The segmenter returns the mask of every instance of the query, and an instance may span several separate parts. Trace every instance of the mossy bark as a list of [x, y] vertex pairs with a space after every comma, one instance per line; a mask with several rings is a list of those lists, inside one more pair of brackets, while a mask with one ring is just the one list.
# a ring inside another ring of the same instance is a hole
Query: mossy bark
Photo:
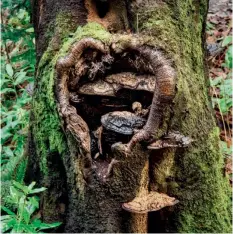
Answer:
[[[28, 176], [28, 180], [37, 180], [48, 189], [42, 200], [42, 218], [47, 221], [62, 220], [64, 226], [58, 231], [75, 232], [214, 232], [220, 233], [231, 231], [230, 202], [228, 184], [223, 172], [223, 159], [220, 153], [218, 143], [218, 133], [208, 95], [208, 78], [206, 72], [204, 45], [204, 38], [205, 22], [208, 5], [208, 0], [202, 0], [142, 1], [127, 1], [128, 18], [131, 26], [130, 32], [140, 34], [147, 45], [159, 48], [165, 52], [168, 58], [173, 60], [177, 75], [176, 94], [170, 112], [172, 113], [161, 128], [178, 131], [183, 135], [191, 137], [194, 141], [187, 149], [166, 149], [150, 153], [142, 149], [139, 143], [127, 159], [122, 155], [112, 155], [121, 161], [114, 167], [113, 174], [109, 181], [102, 183], [94, 175], [89, 185], [83, 178], [84, 160], [79, 151], [77, 144], [71, 136], [64, 133], [62, 120], [59, 118], [54, 91], [55, 81], [55, 65], [58, 58], [66, 55], [72, 45], [83, 38], [88, 37], [100, 40], [107, 45], [111, 43], [113, 39], [112, 34], [98, 24], [87, 22], [87, 12], [84, 1], [61, 0], [58, 5], [55, 0], [48, 3], [41, 1], [34, 1], [34, 24], [36, 29], [38, 64], [36, 74], [36, 81], [32, 107]], [[152, 212], [149, 216], [142, 214], [132, 214], [122, 210], [121, 203], [129, 201], [139, 194], [147, 193], [148, 189], [152, 191], [164, 192], [179, 199], [180, 203], [171, 208], [165, 208], [160, 211]]]

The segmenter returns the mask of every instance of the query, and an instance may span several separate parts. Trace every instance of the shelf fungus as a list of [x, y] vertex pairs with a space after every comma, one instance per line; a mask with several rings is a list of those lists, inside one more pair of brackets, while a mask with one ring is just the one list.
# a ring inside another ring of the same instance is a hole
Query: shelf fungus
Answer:
[[126, 135], [131, 135], [134, 133], [134, 129], [142, 128], [146, 121], [143, 118], [136, 115], [130, 112], [124, 111], [115, 111], [117, 112], [112, 112], [108, 113], [101, 118], [101, 122], [103, 126], [103, 127], [114, 132]]
[[95, 131], [95, 135], [98, 140], [98, 146], [99, 152], [96, 153], [95, 157], [96, 159], [99, 155], [108, 154], [111, 152], [111, 147], [114, 143], [119, 141], [128, 142], [134, 133], [135, 130], [141, 128], [145, 125], [146, 119], [142, 117], [128, 111], [116, 111], [105, 114], [101, 118], [101, 127], [100, 127]]
[[165, 207], [172, 206], [178, 203], [179, 202], [176, 198], [172, 197], [170, 197], [167, 195], [162, 193], [154, 192], [150, 192], [149, 194], [142, 197], [137, 197], [130, 202], [122, 204], [122, 208], [130, 212], [135, 213], [145, 213], [155, 211], [157, 211]]
[[[59, 114], [64, 122], [63, 127], [66, 132], [71, 134], [77, 142], [81, 152], [88, 160], [90, 166], [93, 160], [100, 155], [107, 155], [118, 149], [128, 152], [139, 142], [152, 142], [154, 139], [164, 115], [164, 110], [171, 104], [175, 94], [175, 80], [176, 74], [171, 61], [167, 59], [163, 52], [158, 48], [146, 45], [135, 35], [118, 35], [112, 39], [112, 43], [105, 44], [98, 40], [91, 38], [85, 38], [73, 44], [67, 56], [58, 59], [56, 66], [56, 81], [55, 86], [58, 109]], [[117, 147], [117, 142], [121, 142], [121, 147]], [[148, 148], [155, 147], [152, 143]]]
[[123, 72], [125, 73], [116, 74], [107, 76], [104, 80], [98, 80], [92, 83], [87, 83], [83, 85], [78, 89], [78, 93], [81, 94], [95, 95], [106, 96], [110, 96], [114, 97], [118, 96], [117, 93], [121, 90], [125, 89], [134, 90], [142, 90], [147, 91], [153, 93], [155, 88], [155, 80], [153, 76], [147, 75], [137, 75], [127, 72]]
[[187, 147], [194, 141], [189, 137], [184, 136], [178, 132], [169, 132], [169, 133], [160, 139], [153, 142], [147, 146], [148, 149], [155, 150], [165, 148], [167, 148]]
[[[118, 149], [123, 149], [126, 153], [131, 151], [135, 144], [142, 141], [149, 141], [153, 140], [156, 133], [159, 128], [159, 125], [163, 116], [163, 111], [166, 107], [170, 105], [174, 97], [175, 93], [175, 80], [176, 74], [170, 60], [166, 59], [162, 52], [156, 49], [154, 49], [148, 46], [136, 46], [134, 42], [132, 45], [127, 48], [127, 46], [124, 46], [128, 49], [132, 49], [135, 53], [140, 55], [136, 61], [134, 65], [141, 71], [143, 71], [147, 74], [152, 74], [154, 77], [155, 84], [154, 82], [153, 96], [147, 121], [143, 128], [139, 131], [136, 132], [128, 143], [123, 147], [118, 144], [113, 144]], [[147, 90], [151, 90], [148, 87]]]

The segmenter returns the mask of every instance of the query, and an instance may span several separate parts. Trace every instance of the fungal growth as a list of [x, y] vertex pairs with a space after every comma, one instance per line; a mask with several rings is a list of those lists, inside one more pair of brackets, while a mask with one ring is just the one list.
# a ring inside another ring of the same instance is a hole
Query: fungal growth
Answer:
[[[106, 44], [91, 38], [85, 38], [74, 44], [67, 56], [58, 60], [56, 66], [56, 92], [58, 108], [59, 113], [64, 122], [64, 129], [67, 134], [71, 134], [75, 140], [81, 153], [86, 160], [86, 167], [93, 169], [97, 167], [103, 167], [104, 175], [99, 176], [106, 181], [106, 177], [110, 174], [113, 166], [118, 161], [112, 158], [115, 151], [125, 152], [125, 156], [132, 151], [137, 143], [143, 143], [148, 146], [144, 150], [154, 150], [167, 147], [182, 147], [189, 143], [189, 139], [175, 133], [170, 133], [158, 142], [157, 139], [157, 133], [163, 118], [164, 112], [171, 103], [175, 93], [175, 71], [171, 63], [159, 49], [144, 44], [135, 36], [122, 36], [118, 35], [117, 39], [113, 38], [112, 43]], [[123, 208], [130, 211], [140, 213], [152, 211], [177, 203], [175, 199], [168, 196], [157, 193], [149, 193], [148, 202], [141, 207], [137, 206], [138, 202], [141, 198], [137, 198], [129, 203], [124, 203]], [[98, 160], [106, 160], [101, 165]], [[136, 206], [139, 207], [137, 211]]]
[[[170, 62], [158, 49], [143, 45], [131, 38], [122, 45], [118, 46], [120, 42], [115, 42], [107, 46], [99, 41], [90, 38], [86, 38], [74, 45], [69, 54], [64, 58], [60, 58], [57, 63], [57, 85], [56, 89], [59, 111], [66, 124], [66, 129], [74, 136], [82, 147], [84, 154], [94, 157], [98, 153], [106, 157], [112, 147], [118, 147], [117, 141], [123, 142], [126, 151], [132, 150], [135, 144], [139, 142], [150, 142], [154, 140], [166, 107], [170, 105], [175, 93], [175, 72]], [[107, 142], [104, 147], [100, 146], [102, 141]]]
[[148, 213], [146, 212], [156, 211], [168, 206], [172, 206], [178, 203], [179, 201], [173, 197], [169, 197], [168, 195], [162, 193], [154, 192], [150, 192], [149, 194], [144, 196], [145, 197], [137, 197], [133, 200], [132, 201], [127, 203], [123, 203], [122, 206], [125, 210], [135, 213]]

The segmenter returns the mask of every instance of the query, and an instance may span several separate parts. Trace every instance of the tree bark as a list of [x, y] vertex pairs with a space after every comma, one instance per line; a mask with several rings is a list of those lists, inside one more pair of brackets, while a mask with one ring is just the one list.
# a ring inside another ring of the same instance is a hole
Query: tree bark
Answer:
[[[211, 232], [230, 232], [231, 227], [229, 189], [223, 170], [223, 159], [220, 153], [218, 143], [218, 133], [208, 95], [208, 77], [205, 59], [205, 23], [208, 6], [208, 0], [196, 0], [188, 1], [180, 0], [164, 1], [150, 0], [146, 1], [132, 0], [122, 1], [111, 0], [107, 1], [95, 0], [69, 0], [51, 1], [36, 0], [32, 2], [33, 20], [36, 36], [37, 66], [35, 81], [35, 89], [32, 104], [27, 180], [36, 180], [48, 189], [42, 198], [41, 209], [42, 218], [47, 222], [62, 221], [63, 225], [56, 232]], [[95, 159], [91, 147], [91, 135], [96, 129], [95, 117], [100, 122], [100, 116], [96, 116], [99, 106], [91, 105], [88, 99], [84, 99], [83, 104], [75, 104], [70, 95], [75, 91], [81, 81], [87, 76], [97, 82], [96, 77], [131, 71], [145, 75], [152, 75], [156, 77], [155, 92], [151, 106], [148, 120], [144, 128], [149, 135], [161, 140], [164, 136], [174, 131], [194, 141], [186, 147], [162, 147], [156, 150], [149, 150], [144, 144], [149, 140], [144, 133], [140, 140], [135, 139], [135, 145], [128, 154], [118, 143], [117, 148], [105, 149], [109, 154]], [[178, 204], [154, 212], [139, 214], [122, 209], [122, 203], [128, 203], [136, 197], [145, 197], [152, 191], [164, 193], [179, 200]], [[99, 56], [103, 59], [99, 62], [94, 62]], [[131, 57], [124, 60], [124, 53]], [[78, 81], [77, 74], [81, 77]]]

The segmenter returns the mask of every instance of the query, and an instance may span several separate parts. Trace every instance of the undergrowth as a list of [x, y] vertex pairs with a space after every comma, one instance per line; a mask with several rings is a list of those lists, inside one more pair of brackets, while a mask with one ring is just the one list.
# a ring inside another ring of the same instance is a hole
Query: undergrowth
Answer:
[[208, 14], [207, 26], [206, 30], [207, 40], [207, 46], [209, 54], [208, 58], [209, 66], [210, 90], [210, 95], [212, 100], [212, 104], [215, 111], [217, 123], [220, 129], [220, 147], [221, 151], [225, 158], [225, 172], [230, 175], [230, 183], [232, 183], [232, 115], [232, 55], [233, 51], [232, 42], [232, 20], [229, 15], [231, 11], [226, 7], [224, 14], [220, 9], [214, 13], [213, 12]]
[[2, 180], [7, 180], [19, 178], [19, 182], [23, 182], [24, 170], [20, 170], [19, 175], [15, 175], [14, 169], [16, 164], [19, 164], [23, 157], [24, 148], [28, 130], [30, 102], [32, 93], [33, 79], [35, 66], [34, 31], [30, 22], [29, 9], [29, 5], [28, 1], [3, 1], [1, 13], [2, 25], [1, 67], [1, 83], [0, 87], [1, 93], [1, 164]]
[[0, 231], [5, 233], [11, 231], [11, 233], [36, 233], [38, 232], [43, 233], [42, 230], [44, 230], [57, 227], [62, 223], [58, 222], [50, 224], [44, 223], [40, 220], [39, 212], [36, 213], [39, 207], [39, 197], [35, 196], [35, 194], [42, 192], [46, 190], [44, 187], [40, 188], [34, 188], [36, 183], [32, 182], [29, 186], [25, 186], [13, 180], [13, 186], [10, 186], [10, 194], [7, 198], [8, 203], [13, 205], [13, 209], [9, 209], [8, 207], [2, 206], [1, 208], [6, 214], [1, 216], [1, 220]]
[[45, 188], [34, 189], [34, 182], [28, 186], [24, 186], [24, 179], [27, 162], [27, 157], [24, 153], [25, 144], [27, 139], [29, 120], [29, 114], [31, 98], [33, 91], [33, 85], [35, 66], [35, 47], [34, 30], [30, 22], [30, 12], [29, 1], [21, 0], [3, 0], [1, 3], [1, 79], [0, 87], [1, 95], [1, 128], [0, 132], [1, 140], [1, 208], [2, 212], [1, 221], [1, 232], [9, 232], [13, 233], [17, 232], [34, 233], [46, 229], [57, 227], [61, 223], [45, 224], [35, 215], [39, 207], [39, 198], [33, 195], [35, 193], [43, 192]]

